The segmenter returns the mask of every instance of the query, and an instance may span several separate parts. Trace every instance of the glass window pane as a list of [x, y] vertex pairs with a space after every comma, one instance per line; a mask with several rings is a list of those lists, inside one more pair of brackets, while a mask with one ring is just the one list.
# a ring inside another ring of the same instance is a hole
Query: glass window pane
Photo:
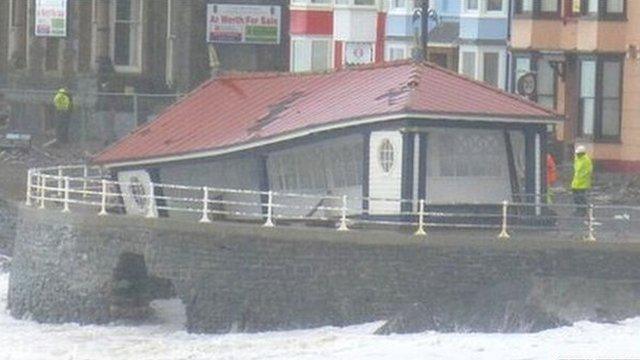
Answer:
[[582, 110], [581, 115], [583, 135], [593, 135], [594, 131], [593, 130], [594, 126], [595, 114], [595, 98], [581, 98], [582, 104]]
[[598, 0], [588, 0], [587, 7], [587, 9], [585, 9], [584, 13], [597, 13], [598, 11]]
[[620, 99], [616, 98], [614, 99], [604, 99], [602, 106], [602, 135], [606, 137], [616, 137], [619, 135], [620, 123]]
[[624, 0], [608, 0], [607, 3], [606, 9], [607, 13], [623, 13], [624, 11]]
[[405, 57], [405, 52], [403, 48], [390, 48], [389, 51], [389, 60], [395, 60], [404, 59]]
[[596, 68], [596, 62], [592, 60], [585, 60], [581, 62], [580, 93], [581, 97], [595, 97]]
[[502, 11], [502, 0], [487, 0], [487, 11]]
[[375, 0], [355, 0], [354, 3], [356, 5], [373, 5], [375, 4]]
[[616, 61], [605, 61], [603, 64], [603, 97], [619, 97], [620, 89], [620, 74], [621, 66], [620, 62]]
[[555, 91], [555, 85], [553, 69], [550, 64], [547, 60], [542, 59], [538, 61], [538, 97], [543, 96], [550, 96], [554, 95]]
[[466, 0], [465, 3], [466, 9], [469, 10], [477, 10], [478, 8], [478, 0]]
[[556, 0], [542, 0], [541, 3], [541, 11], [544, 12], [557, 12], [558, 10], [558, 1]]
[[532, 12], [533, 10], [533, 0], [521, 0], [521, 5], [520, 10], [523, 12]]
[[293, 72], [302, 72], [311, 70], [311, 49], [310, 45], [308, 41], [300, 40], [293, 40]]
[[328, 60], [329, 54], [329, 41], [319, 40], [321, 41], [312, 41], [312, 62], [311, 67], [313, 71], [317, 71], [326, 70], [329, 68]]
[[483, 53], [483, 80], [487, 83], [496, 86], [498, 85], [499, 73], [499, 53]]
[[463, 74], [468, 76], [474, 78], [476, 77], [476, 73], [475, 69], [476, 69], [475, 59], [476, 55], [475, 52], [463, 52], [462, 55], [462, 72]]
[[132, 20], [132, 1], [130, 0], [117, 0], [116, 5], [116, 21], [121, 20], [125, 21]]
[[131, 45], [131, 39], [132, 37], [130, 24], [124, 23], [115, 23], [115, 36], [114, 57], [114, 61], [115, 65], [124, 65], [122, 66], [130, 65]]

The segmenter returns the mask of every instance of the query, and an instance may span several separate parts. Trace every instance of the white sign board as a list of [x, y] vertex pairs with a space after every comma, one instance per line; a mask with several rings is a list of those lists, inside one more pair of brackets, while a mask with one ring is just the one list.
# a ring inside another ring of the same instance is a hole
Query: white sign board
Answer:
[[35, 7], [35, 36], [48, 37], [67, 37], [67, 0], [36, 0]]
[[349, 65], [373, 63], [373, 44], [365, 42], [350, 42], [345, 44], [345, 63]]
[[255, 44], [280, 44], [281, 22], [281, 6], [234, 5], [230, 4], [208, 4], [207, 9], [207, 42], [216, 43]]
[[152, 215], [157, 217], [158, 214], [155, 199], [151, 199], [151, 178], [147, 171], [143, 170], [133, 170], [131, 171], [122, 171], [118, 172], [118, 180], [125, 207], [127, 214], [142, 216]]

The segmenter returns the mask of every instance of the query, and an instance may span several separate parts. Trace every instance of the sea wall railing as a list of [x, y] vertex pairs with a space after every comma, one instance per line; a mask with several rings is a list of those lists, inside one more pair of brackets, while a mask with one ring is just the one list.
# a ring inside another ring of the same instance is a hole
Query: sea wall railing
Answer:
[[[375, 229], [391, 229], [411, 232], [417, 236], [427, 236], [430, 229], [442, 228], [495, 230], [497, 239], [509, 239], [514, 231], [554, 231], [558, 233], [578, 235], [580, 240], [595, 241], [599, 234], [609, 233], [613, 236], [640, 234], [640, 206], [617, 206], [592, 203], [580, 208], [568, 201], [550, 203], [546, 195], [531, 196], [521, 194], [513, 199], [526, 199], [538, 201], [505, 201], [493, 204], [451, 204], [446, 206], [429, 204], [427, 199], [394, 199], [341, 195], [290, 193], [274, 191], [262, 191], [156, 183], [125, 182], [112, 180], [101, 168], [81, 165], [31, 169], [28, 174], [25, 204], [42, 209], [58, 209], [63, 212], [78, 211], [93, 211], [99, 216], [128, 214], [152, 218], [165, 216], [209, 223], [215, 220], [249, 221], [261, 223], [266, 227], [300, 224], [307, 226], [329, 226], [341, 231]], [[136, 211], [127, 211], [127, 200], [130, 208], [134, 206]]]

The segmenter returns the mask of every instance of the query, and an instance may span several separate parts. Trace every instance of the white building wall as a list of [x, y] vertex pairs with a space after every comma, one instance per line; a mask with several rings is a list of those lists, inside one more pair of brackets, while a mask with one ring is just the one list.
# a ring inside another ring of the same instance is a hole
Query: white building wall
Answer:
[[372, 7], [360, 8], [347, 7], [349, 8], [336, 7], [334, 10], [334, 40], [338, 41], [353, 42], [370, 42], [375, 43], [376, 39], [377, 19], [377, 9]]
[[[370, 138], [369, 195], [372, 199], [369, 204], [369, 211], [371, 215], [384, 214], [397, 214], [400, 210], [400, 203], [397, 201], [373, 200], [376, 199], [401, 199], [402, 155], [402, 134], [398, 131], [378, 131], [372, 132]], [[393, 163], [388, 172], [383, 169], [380, 157], [380, 148], [386, 139], [393, 145]]]

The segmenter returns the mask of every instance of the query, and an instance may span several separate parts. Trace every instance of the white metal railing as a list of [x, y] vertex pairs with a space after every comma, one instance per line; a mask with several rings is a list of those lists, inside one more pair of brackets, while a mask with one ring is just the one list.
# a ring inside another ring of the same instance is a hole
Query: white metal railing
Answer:
[[[155, 183], [150, 183], [148, 193], [135, 194], [137, 200], [145, 206], [140, 215], [153, 219], [163, 213], [172, 215], [182, 214], [202, 223], [211, 223], [213, 217], [261, 222], [265, 227], [275, 227], [278, 223], [305, 222], [334, 222], [338, 231], [348, 231], [353, 228], [390, 227], [414, 228], [413, 233], [417, 236], [426, 237], [429, 228], [495, 229], [497, 237], [504, 240], [509, 239], [513, 231], [539, 230], [544, 229], [559, 231], [582, 232], [585, 241], [596, 241], [596, 228], [605, 222], [614, 227], [623, 224], [640, 227], [640, 207], [629, 206], [589, 205], [583, 209], [584, 216], [571, 215], [577, 206], [570, 203], [547, 204], [542, 202], [505, 201], [499, 204], [482, 204], [488, 208], [494, 208], [495, 212], [437, 210], [438, 206], [427, 203], [426, 199], [395, 199], [338, 195], [299, 194], [271, 191], [261, 191]], [[101, 168], [79, 165], [32, 169], [28, 171], [26, 195], [26, 205], [41, 208], [55, 207], [64, 212], [93, 209], [100, 216], [127, 213], [122, 188], [141, 185], [136, 183], [113, 181], [106, 177]], [[372, 203], [392, 204], [399, 211], [388, 211], [383, 215], [367, 210]], [[316, 205], [307, 204], [312, 199]], [[602, 214], [596, 219], [596, 211]]]

